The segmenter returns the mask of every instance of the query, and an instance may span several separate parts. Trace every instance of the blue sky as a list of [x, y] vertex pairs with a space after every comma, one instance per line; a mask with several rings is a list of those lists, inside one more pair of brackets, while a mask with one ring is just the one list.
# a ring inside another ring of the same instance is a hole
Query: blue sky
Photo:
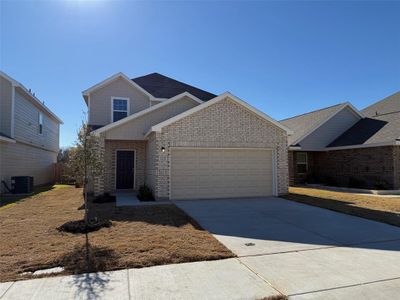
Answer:
[[349, 100], [358, 108], [362, 108], [400, 89], [400, 2], [235, 2], [134, 2], [114, 1], [98, 2], [82, 1], [0, 1], [0, 23], [0, 68], [35, 92], [38, 97], [64, 121], [61, 131], [61, 147], [72, 144], [86, 108], [80, 92], [120, 70], [130, 77], [158, 72], [218, 94], [228, 90], [276, 119], [280, 119]]

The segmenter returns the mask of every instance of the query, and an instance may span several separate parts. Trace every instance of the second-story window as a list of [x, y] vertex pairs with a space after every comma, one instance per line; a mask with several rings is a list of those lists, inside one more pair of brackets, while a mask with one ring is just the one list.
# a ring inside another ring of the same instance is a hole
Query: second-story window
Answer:
[[43, 114], [39, 112], [38, 121], [39, 134], [42, 134], [43, 132]]
[[128, 108], [129, 110], [128, 103], [128, 99], [126, 98], [120, 98], [114, 97], [116, 98], [112, 98], [112, 122], [114, 122], [124, 118], [128, 116]]

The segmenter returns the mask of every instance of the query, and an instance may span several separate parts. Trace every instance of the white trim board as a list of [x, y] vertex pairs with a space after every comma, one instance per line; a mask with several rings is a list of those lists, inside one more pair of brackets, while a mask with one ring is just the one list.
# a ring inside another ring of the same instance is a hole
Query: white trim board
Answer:
[[161, 103], [156, 104], [129, 116], [120, 120], [107, 125], [96, 130], [92, 132], [92, 134], [97, 135], [98, 135], [109, 130], [120, 126], [128, 122], [138, 118], [146, 114], [163, 107], [175, 102], [185, 97], [187, 97], [192, 100], [199, 104], [203, 103], [203, 101], [196, 97], [192, 95], [188, 92], [184, 92], [169, 99]]
[[165, 99], [160, 99], [155, 97], [148, 92], [139, 85], [129, 78], [124, 74], [121, 72], [119, 72], [115, 74], [98, 83], [87, 89], [82, 92], [82, 94], [86, 102], [87, 102], [87, 98], [90, 94], [91, 93], [101, 88], [119, 78], [123, 79], [127, 82], [133, 87], [137, 89], [143, 93], [144, 95], [148, 96], [150, 101], [154, 101], [154, 100], [158, 101], [162, 101]]
[[0, 136], [0, 142], [15, 143], [16, 143], [16, 139], [15, 141], [14, 139], [3, 136]]
[[15, 88], [19, 88], [32, 102], [35, 106], [36, 105], [45, 112], [52, 118], [58, 122], [59, 124], [63, 124], [63, 121], [59, 118], [37, 98], [32, 94], [29, 91], [25, 86], [16, 80], [12, 78], [5, 73], [1, 71], [0, 72], [0, 76], [11, 82], [14, 95], [12, 96], [14, 100], [15, 98]]
[[127, 101], [127, 115], [124, 119], [130, 115], [130, 98], [125, 97], [121, 97], [111, 96], [111, 123], [115, 122], [114, 121], [113, 115], [114, 111], [114, 107], [113, 104], [115, 99], [119, 100], [123, 100]]
[[323, 149], [322, 151], [328, 151], [343, 150], [350, 149], [369, 148], [373, 147], [390, 146], [400, 146], [400, 141], [399, 141], [395, 140], [397, 141], [387, 142], [376, 143], [357, 145], [342, 146], [334, 147], [328, 147]]
[[351, 112], [353, 112], [354, 115], [360, 119], [362, 119], [366, 117], [359, 111], [350, 103], [346, 102], [337, 107], [339, 108], [335, 111], [329, 116], [324, 120], [323, 120], [300, 137], [291, 143], [292, 145], [296, 145], [300, 143], [303, 140], [310, 135], [327, 122], [335, 116], [344, 109], [349, 108]]
[[289, 134], [294, 133], [288, 128], [264, 113], [253, 107], [248, 104], [242, 100], [232, 94], [228, 92], [226, 92], [212, 99], [186, 111], [158, 124], [153, 126], [150, 130], [145, 136], [146, 137], [153, 131], [157, 132], [161, 132], [162, 128], [199, 111], [216, 103], [225, 99], [230, 99], [243, 106], [255, 114], [273, 124], [277, 127], [285, 131]]

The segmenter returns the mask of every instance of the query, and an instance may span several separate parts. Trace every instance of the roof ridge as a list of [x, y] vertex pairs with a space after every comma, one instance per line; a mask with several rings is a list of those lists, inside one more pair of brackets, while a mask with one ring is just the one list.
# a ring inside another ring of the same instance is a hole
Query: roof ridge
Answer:
[[394, 92], [394, 93], [387, 96], [380, 100], [369, 105], [365, 107], [361, 110], [362, 112], [378, 104], [388, 100], [388, 98], [390, 98], [395, 95], [398, 94], [400, 94], [400, 91], [396, 91], [398, 92]]
[[286, 118], [279, 121], [280, 122], [286, 121], [292, 119], [302, 116], [303, 116], [313, 113], [328, 109], [338, 106], [340, 106], [347, 103], [348, 102], [343, 102], [341, 103], [340, 103], [323, 108], [322, 108], [308, 112], [302, 114], [296, 115], [292, 117]]
[[141, 76], [133, 78], [131, 78], [132, 81], [136, 81], [134, 80], [137, 79], [152, 75], [158, 75], [164, 77], [168, 79], [179, 83], [189, 87], [197, 89], [203, 92], [207, 93], [211, 95], [218, 96], [215, 94], [210, 92], [203, 89], [199, 88], [198, 87], [184, 82], [173, 78], [162, 74], [157, 72], [153, 72], [146, 75]]

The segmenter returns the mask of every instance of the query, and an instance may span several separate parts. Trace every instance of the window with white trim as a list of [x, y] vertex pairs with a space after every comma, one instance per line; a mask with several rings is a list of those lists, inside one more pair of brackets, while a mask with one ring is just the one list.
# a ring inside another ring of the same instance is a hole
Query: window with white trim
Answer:
[[114, 122], [124, 118], [128, 116], [128, 99], [124, 98], [112, 98], [112, 121]]
[[296, 169], [298, 174], [303, 174], [307, 173], [308, 168], [307, 157], [307, 153], [305, 152], [296, 152]]
[[42, 134], [43, 132], [43, 114], [39, 112], [38, 119], [38, 124], [39, 134]]

